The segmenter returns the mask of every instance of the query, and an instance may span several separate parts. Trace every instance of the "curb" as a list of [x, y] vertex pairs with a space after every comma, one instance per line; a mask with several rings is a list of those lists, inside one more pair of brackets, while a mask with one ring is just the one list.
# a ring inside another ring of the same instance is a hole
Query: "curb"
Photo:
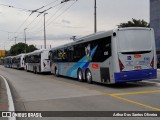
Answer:
[[[9, 105], [8, 110], [9, 111], [15, 111], [15, 109], [13, 100], [10, 88], [8, 83], [4, 76], [0, 75], [0, 77], [4, 80], [7, 92], [8, 102], [8, 107]], [[14, 117], [9, 117], [8, 120], [16, 120], [16, 118]]]

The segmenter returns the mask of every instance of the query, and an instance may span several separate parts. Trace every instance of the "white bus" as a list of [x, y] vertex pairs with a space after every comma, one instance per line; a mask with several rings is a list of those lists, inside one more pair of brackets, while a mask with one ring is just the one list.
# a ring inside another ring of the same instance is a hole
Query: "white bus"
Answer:
[[24, 69], [24, 55], [26, 54], [20, 54], [16, 56], [13, 56], [12, 59], [12, 68], [20, 69]]
[[4, 67], [11, 68], [12, 66], [12, 58], [14, 57], [10, 56], [6, 56], [8, 57], [4, 57]]
[[152, 28], [147, 28], [133, 27], [135, 28], [129, 27], [131, 28], [120, 28], [112, 30], [105, 32], [101, 32], [84, 37], [72, 43], [57, 47], [50, 50], [51, 69], [51, 73], [58, 75], [68, 76], [69, 77], [76, 78], [80, 81], [86, 80], [89, 84], [93, 81], [109, 84], [114, 83], [126, 82], [130, 82], [144, 80], [157, 78], [157, 74], [156, 63], [157, 62], [156, 55], [155, 43], [154, 32]]
[[28, 52], [25, 56], [25, 70], [27, 71], [31, 71], [35, 73], [37, 73], [50, 72], [50, 65], [49, 54], [49, 50], [45, 50], [46, 49], [42, 50], [37, 50], [33, 52], [29, 53]]

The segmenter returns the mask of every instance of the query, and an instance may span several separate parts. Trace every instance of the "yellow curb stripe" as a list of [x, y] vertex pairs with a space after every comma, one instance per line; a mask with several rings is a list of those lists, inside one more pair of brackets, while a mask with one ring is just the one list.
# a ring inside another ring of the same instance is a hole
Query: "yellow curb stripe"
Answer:
[[146, 94], [153, 93], [160, 92], [160, 90], [148, 90], [150, 91], [145, 91], [133, 92], [129, 92], [119, 93], [111, 94], [109, 95], [114, 95], [118, 96], [127, 95], [140, 94]]
[[158, 108], [147, 105], [137, 102], [124, 98], [120, 97], [121, 96], [109, 95], [113, 97], [127, 102], [138, 105], [139, 106], [143, 106], [143, 107], [151, 109], [155, 111], [160, 111], [160, 108]]

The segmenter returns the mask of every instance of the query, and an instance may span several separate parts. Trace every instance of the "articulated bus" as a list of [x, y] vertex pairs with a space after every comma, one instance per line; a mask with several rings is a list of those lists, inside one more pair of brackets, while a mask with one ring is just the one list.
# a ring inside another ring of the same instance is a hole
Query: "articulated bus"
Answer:
[[12, 68], [19, 69], [24, 69], [24, 55], [26, 54], [20, 54], [16, 56], [13, 56], [12, 59]]
[[50, 65], [49, 54], [49, 50], [37, 50], [30, 53], [27, 53], [25, 56], [25, 69], [26, 71], [30, 71], [36, 73], [50, 72]]
[[12, 56], [8, 56], [4, 58], [4, 67], [11, 68], [12, 66]]
[[88, 83], [92, 83], [92, 81], [104, 83], [109, 84], [113, 83], [128, 82], [138, 81], [157, 78], [157, 74], [156, 63], [157, 62], [156, 55], [155, 43], [154, 32], [152, 28], [128, 27], [130, 28], [120, 28], [112, 30], [105, 32], [101, 32], [90, 35], [77, 40], [69, 44], [57, 47], [50, 50], [51, 72], [52, 73], [58, 76], [59, 75], [76, 78], [80, 81], [86, 80]]

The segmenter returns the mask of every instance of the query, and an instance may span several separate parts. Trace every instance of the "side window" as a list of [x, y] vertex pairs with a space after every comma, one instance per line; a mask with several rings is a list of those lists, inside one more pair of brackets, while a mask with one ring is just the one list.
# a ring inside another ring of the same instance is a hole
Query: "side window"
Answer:
[[33, 55], [33, 59], [32, 62], [35, 63], [39, 63], [41, 58], [40, 55]]
[[17, 63], [20, 63], [20, 58], [17, 58]]
[[73, 46], [70, 46], [68, 47], [64, 50], [66, 54], [66, 62], [72, 62], [73, 60], [74, 49]]
[[52, 62], [57, 62], [58, 58], [57, 54], [57, 50], [55, 50], [52, 52], [51, 59]]
[[57, 51], [57, 58], [58, 62], [65, 62], [66, 60], [66, 56], [67, 56], [65, 52], [64, 53], [64, 49], [60, 49], [58, 50]]
[[73, 61], [76, 62], [77, 62], [85, 56], [85, 45], [83, 42], [82, 44], [74, 45], [74, 50]]
[[94, 49], [94, 47], [98, 46], [92, 59], [92, 62], [102, 62], [109, 58], [111, 55], [111, 37], [107, 37], [105, 38], [99, 39], [92, 42], [91, 45], [92, 47], [90, 48]]

